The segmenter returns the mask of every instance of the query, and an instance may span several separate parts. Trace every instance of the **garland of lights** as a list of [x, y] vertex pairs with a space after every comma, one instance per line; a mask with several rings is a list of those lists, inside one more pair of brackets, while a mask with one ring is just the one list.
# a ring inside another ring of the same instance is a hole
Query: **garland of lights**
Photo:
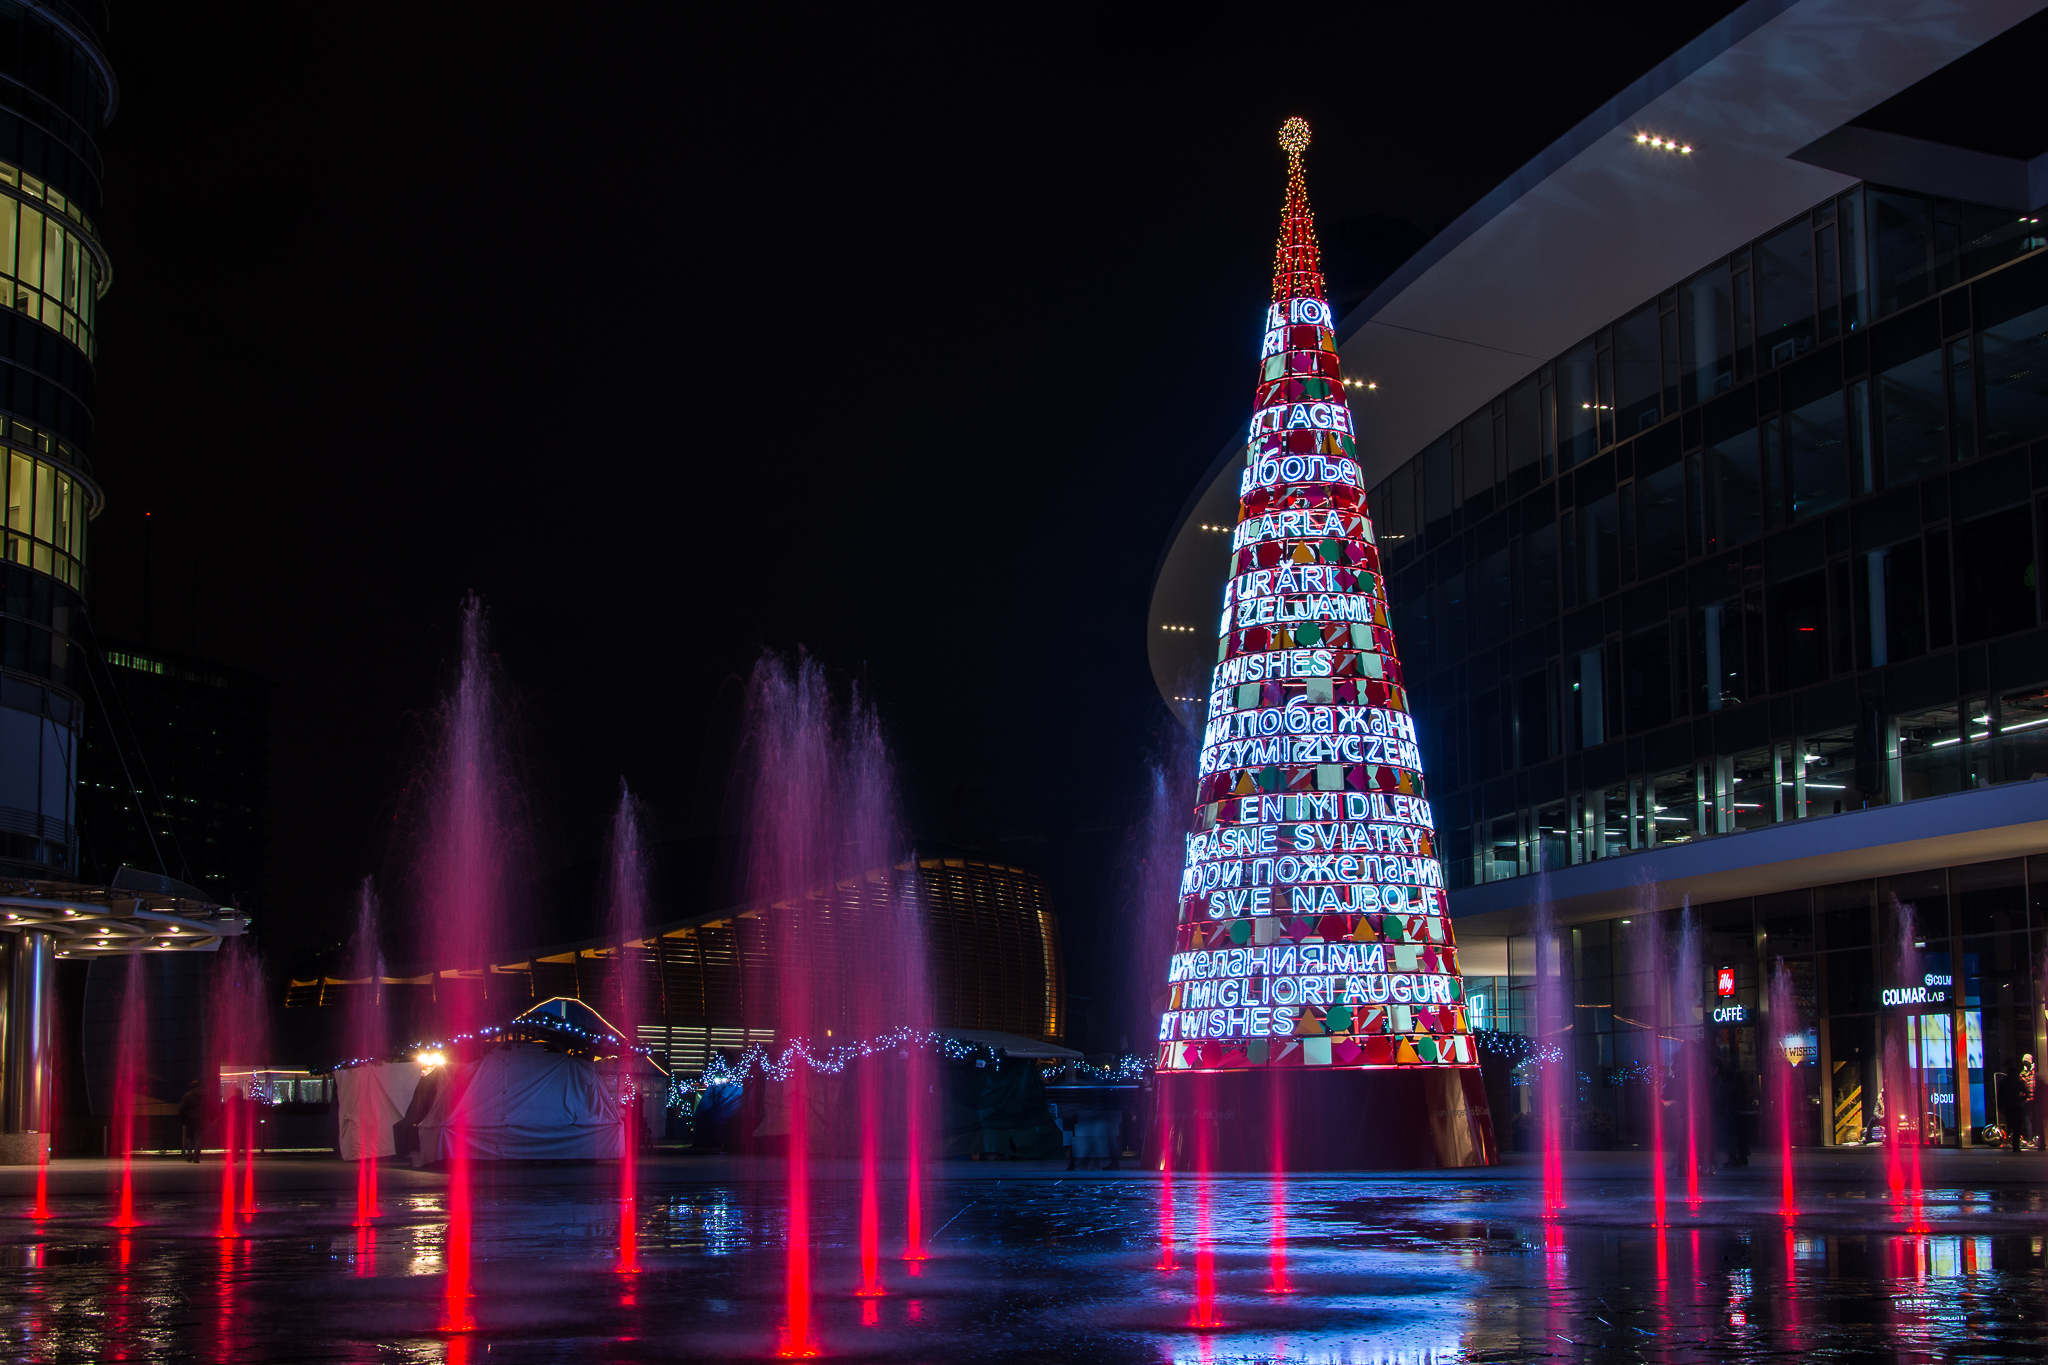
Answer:
[[1073, 1076], [1100, 1083], [1127, 1083], [1141, 1081], [1153, 1073], [1155, 1064], [1152, 1058], [1127, 1055], [1100, 1067], [1083, 1061], [1055, 1061], [1046, 1063], [1041, 1070], [1047, 1082], [1063, 1076]]
[[651, 1057], [654, 1049], [643, 1045], [630, 1043], [614, 1034], [588, 1030], [550, 1016], [523, 1017], [504, 1026], [487, 1026], [432, 1042], [417, 1041], [389, 1056], [351, 1058], [333, 1063], [324, 1070], [332, 1072], [370, 1064], [414, 1061], [421, 1053], [442, 1053], [454, 1045], [472, 1042], [493, 1041], [531, 1031], [557, 1036], [566, 1035], [569, 1040], [591, 1046], [605, 1044], [646, 1057]]
[[[1007, 1050], [985, 1044], [967, 1043], [936, 1032], [905, 1026], [870, 1039], [840, 1042], [821, 1049], [810, 1039], [796, 1039], [778, 1053], [759, 1043], [748, 1046], [734, 1062], [714, 1054], [694, 1081], [672, 1073], [667, 1092], [668, 1108], [679, 1111], [692, 1096], [716, 1087], [743, 1086], [754, 1073], [778, 1083], [789, 1080], [801, 1064], [820, 1074], [839, 1075], [853, 1062], [892, 1051], [906, 1054], [909, 1049], [932, 1050], [948, 1062], [977, 1064], [999, 1070], [1009, 1058]], [[1151, 1074], [1152, 1059], [1126, 1055], [1100, 1067], [1083, 1061], [1051, 1061], [1040, 1065], [1043, 1080], [1071, 1073], [1097, 1082], [1132, 1082]]]
[[[790, 1080], [800, 1062], [819, 1074], [838, 1075], [853, 1062], [891, 1051], [905, 1052], [911, 1048], [935, 1050], [945, 1061], [975, 1063], [999, 1070], [1009, 1055], [1005, 1049], [957, 1040], [935, 1032], [905, 1026], [867, 1040], [843, 1042], [821, 1049], [810, 1039], [799, 1038], [776, 1054], [760, 1043], [750, 1045], [735, 1062], [714, 1054], [695, 1081], [671, 1072], [665, 1094], [667, 1108], [680, 1109], [690, 1096], [717, 1086], [740, 1086], [753, 1072], [778, 1082]], [[352, 1058], [334, 1063], [325, 1070], [333, 1072], [373, 1063], [413, 1060], [421, 1054], [441, 1053], [455, 1044], [497, 1040], [529, 1030], [568, 1037], [588, 1045], [607, 1044], [650, 1057], [654, 1049], [547, 1017], [534, 1016], [503, 1026], [489, 1026], [436, 1041], [413, 1043], [394, 1057]], [[1100, 1067], [1083, 1061], [1051, 1061], [1040, 1066], [1044, 1080], [1070, 1074], [1100, 1082], [1129, 1082], [1143, 1079], [1154, 1069], [1151, 1059], [1127, 1055]]]

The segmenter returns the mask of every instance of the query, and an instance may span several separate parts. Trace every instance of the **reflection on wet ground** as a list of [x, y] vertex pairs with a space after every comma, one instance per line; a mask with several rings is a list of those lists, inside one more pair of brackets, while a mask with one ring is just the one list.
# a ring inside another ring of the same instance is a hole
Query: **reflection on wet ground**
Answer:
[[[1776, 1217], [1774, 1184], [1716, 1182], [1696, 1219], [1679, 1207], [1667, 1232], [1650, 1231], [1641, 1173], [1611, 1165], [1581, 1174], [1561, 1224], [1535, 1219], [1535, 1189], [1516, 1170], [1422, 1177], [1291, 1177], [1286, 1199], [1286, 1293], [1271, 1293], [1273, 1210], [1263, 1179], [1218, 1177], [1206, 1205], [1215, 1266], [1214, 1330], [1194, 1331], [1199, 1200], [1186, 1179], [1179, 1184], [1176, 1270], [1161, 1272], [1161, 1183], [1156, 1175], [952, 1174], [936, 1188], [930, 1261], [885, 1263], [886, 1299], [855, 1298], [857, 1185], [827, 1174], [813, 1185], [819, 1339], [827, 1356], [873, 1361], [1279, 1361], [1741, 1360], [1783, 1356], [2038, 1357], [2048, 1346], [2048, 1280], [2043, 1267], [2048, 1200], [2031, 1184], [1966, 1181], [1928, 1192], [1933, 1236], [1898, 1232], [1882, 1182], [1809, 1184], [1795, 1223]], [[378, 1228], [351, 1228], [353, 1175], [302, 1179], [267, 1197], [239, 1238], [217, 1238], [217, 1210], [197, 1191], [160, 1194], [131, 1235], [109, 1229], [110, 1201], [73, 1194], [46, 1225], [15, 1215], [0, 1222], [0, 1358], [12, 1360], [499, 1362], [722, 1360], [771, 1356], [781, 1304], [781, 1184], [726, 1165], [654, 1162], [640, 1203], [642, 1275], [614, 1275], [615, 1208], [590, 1173], [501, 1175], [479, 1194], [477, 1334], [439, 1336], [442, 1194], [426, 1180], [390, 1189]]]

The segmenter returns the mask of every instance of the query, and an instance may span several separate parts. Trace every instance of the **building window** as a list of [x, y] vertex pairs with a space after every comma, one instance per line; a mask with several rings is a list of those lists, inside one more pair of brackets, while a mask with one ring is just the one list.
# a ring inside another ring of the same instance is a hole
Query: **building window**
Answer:
[[100, 256], [89, 243], [92, 226], [60, 192], [12, 166], [0, 162], [0, 305], [38, 321], [64, 336], [91, 358], [94, 354], [97, 299], [106, 291], [107, 279]]
[[83, 586], [82, 559], [90, 499], [83, 481], [59, 466], [16, 451], [0, 450], [0, 466], [4, 466], [6, 522], [4, 556], [7, 561], [31, 567], [81, 590]]

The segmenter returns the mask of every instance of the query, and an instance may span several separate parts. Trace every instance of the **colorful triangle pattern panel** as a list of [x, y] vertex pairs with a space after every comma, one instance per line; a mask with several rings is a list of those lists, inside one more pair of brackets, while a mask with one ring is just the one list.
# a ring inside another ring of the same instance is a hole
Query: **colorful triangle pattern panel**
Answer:
[[1160, 1069], [1475, 1067], [1430, 804], [1355, 445], [1303, 172], [1308, 126], [1291, 118], [1280, 134], [1290, 168], [1261, 355], [1200, 755], [1195, 831], [1189, 835], [1157, 1062]]

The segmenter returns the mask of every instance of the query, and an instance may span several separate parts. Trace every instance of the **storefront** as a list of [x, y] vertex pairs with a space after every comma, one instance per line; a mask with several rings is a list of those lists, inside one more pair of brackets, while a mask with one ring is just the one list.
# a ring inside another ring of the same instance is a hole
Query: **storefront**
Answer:
[[[2048, 1025], [2040, 983], [2048, 941], [2048, 856], [1984, 862], [1594, 921], [1559, 931], [1564, 998], [1546, 1027], [1538, 1009], [1532, 937], [1508, 939], [1504, 975], [1469, 978], [1466, 990], [1484, 1000], [1483, 1026], [1531, 1040], [1563, 1041], [1576, 1064], [1580, 1092], [1574, 1126], [1586, 1145], [1638, 1146], [1645, 1141], [1652, 1085], [1666, 1101], [1686, 1048], [1700, 1048], [1702, 1070], [1754, 1142], [1762, 1138], [1766, 1078], [1781, 1057], [1792, 1081], [1794, 1141], [1800, 1145], [1855, 1145], [1891, 1137], [1932, 1146], [1983, 1146], [1987, 1124], [2013, 1128], [2021, 1120], [2019, 1076], [2023, 1056], [2048, 1053]], [[1510, 1108], [1528, 1108], [1526, 1086]]]

